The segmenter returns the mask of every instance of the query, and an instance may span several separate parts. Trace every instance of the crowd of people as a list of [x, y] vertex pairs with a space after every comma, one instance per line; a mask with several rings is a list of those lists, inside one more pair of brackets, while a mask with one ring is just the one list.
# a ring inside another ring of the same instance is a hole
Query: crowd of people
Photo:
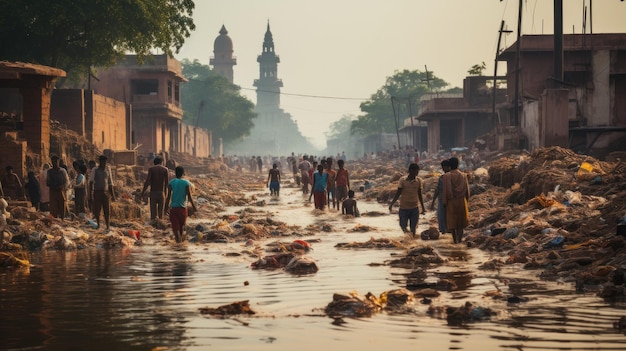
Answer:
[[[49, 211], [51, 216], [62, 220], [70, 215], [69, 199], [73, 198], [73, 215], [85, 218], [90, 213], [95, 220], [95, 228], [101, 228], [100, 218], [102, 212], [106, 231], [110, 230], [111, 202], [116, 200], [113, 177], [105, 155], [98, 157], [98, 164], [94, 161], [85, 162], [81, 160], [74, 161], [71, 169], [57, 156], [52, 156], [50, 163], [44, 164], [39, 175], [31, 171], [23, 184], [11, 166], [7, 166], [5, 175], [1, 178], [0, 196], [15, 200], [29, 200], [37, 210]], [[434, 211], [435, 200], [438, 202], [437, 211], [438, 226], [441, 233], [451, 232], [455, 243], [461, 242], [464, 228], [468, 225], [468, 210], [469, 188], [466, 175], [461, 171], [477, 166], [478, 157], [473, 155], [466, 161], [465, 153], [457, 156], [454, 151], [430, 156], [415, 150], [394, 150], [364, 156], [364, 158], [381, 157], [398, 160], [405, 159], [408, 166], [408, 176], [399, 180], [397, 191], [389, 205], [389, 211], [399, 199], [398, 219], [401, 229], [415, 238], [420, 213], [424, 214], [426, 210], [423, 202], [422, 181], [418, 176], [420, 158], [435, 157], [441, 159], [442, 173], [429, 208]], [[311, 155], [296, 155], [292, 152], [288, 157], [257, 156], [245, 157], [224, 157], [223, 161], [230, 167], [236, 170], [262, 173], [268, 164], [267, 183], [271, 196], [279, 197], [284, 173], [291, 172], [295, 183], [318, 210], [330, 209], [339, 211], [343, 214], [358, 217], [359, 213], [354, 191], [350, 186], [350, 173], [346, 167], [346, 156], [344, 152], [333, 157], [318, 157]], [[151, 159], [153, 164], [149, 169], [139, 197], [143, 198], [149, 189], [150, 220], [161, 219], [168, 214], [176, 242], [185, 241], [184, 226], [191, 211], [196, 212], [192, 194], [193, 184], [183, 177], [185, 172], [183, 166], [174, 167], [175, 178], [170, 177], [170, 168], [163, 165], [163, 158], [159, 155]]]
[[[100, 227], [100, 213], [103, 213], [106, 229], [110, 230], [110, 202], [115, 200], [112, 172], [107, 164], [107, 157], [103, 155], [99, 156], [97, 167], [95, 161], [75, 160], [70, 168], [58, 156], [53, 155], [49, 163], [45, 163], [38, 175], [33, 171], [29, 171], [24, 185], [11, 166], [6, 166], [6, 172], [0, 183], [0, 195], [10, 200], [28, 200], [36, 210], [49, 211], [51, 216], [63, 220], [73, 215], [83, 217], [89, 212], [94, 216], [98, 227]], [[73, 197], [73, 211], [70, 213], [70, 201]]]
[[[329, 209], [341, 210], [343, 214], [359, 216], [354, 191], [350, 189], [349, 171], [345, 168], [345, 161], [341, 156], [336, 160], [337, 168], [333, 167], [334, 159], [330, 157], [316, 157], [309, 155], [296, 157], [293, 153], [286, 160], [293, 174], [294, 180], [301, 188], [303, 194], [308, 196], [309, 201], [313, 200], [315, 209], [324, 210], [327, 205]], [[451, 232], [454, 243], [461, 243], [463, 236], [463, 231], [469, 223], [468, 203], [470, 191], [467, 176], [463, 171], [479, 167], [479, 155], [471, 155], [472, 162], [466, 162], [465, 154], [458, 155], [454, 150], [448, 153], [441, 153], [431, 156], [441, 159], [442, 172], [429, 209], [434, 210], [435, 201], [438, 201], [437, 212], [438, 228], [441, 234]], [[430, 157], [427, 153], [416, 151], [407, 155], [408, 174], [406, 178], [400, 179], [397, 190], [389, 206], [390, 213], [399, 199], [398, 219], [401, 229], [415, 238], [420, 212], [423, 216], [426, 212], [422, 192], [422, 181], [418, 176], [420, 170], [419, 163], [420, 157]], [[271, 196], [278, 196], [281, 177], [281, 170], [275, 160], [268, 174], [267, 183]], [[402, 158], [403, 151], [395, 149], [385, 153], [378, 153], [375, 157]]]

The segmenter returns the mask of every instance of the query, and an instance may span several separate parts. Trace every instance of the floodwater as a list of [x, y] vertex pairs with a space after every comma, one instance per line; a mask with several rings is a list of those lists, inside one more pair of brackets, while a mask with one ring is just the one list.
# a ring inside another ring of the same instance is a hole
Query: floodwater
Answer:
[[[344, 318], [344, 323], [338, 324], [321, 312], [336, 293], [347, 294], [354, 290], [362, 296], [369, 292], [378, 295], [385, 291], [405, 287], [407, 269], [393, 268], [383, 264], [404, 250], [338, 249], [336, 243], [357, 242], [384, 237], [410, 242], [399, 230], [396, 215], [345, 219], [334, 210], [318, 214], [295, 188], [284, 188], [278, 201], [261, 194], [268, 206], [259, 209], [272, 212], [277, 220], [302, 227], [314, 223], [328, 222], [334, 230], [302, 238], [286, 237], [279, 240], [306, 239], [314, 244], [308, 256], [316, 261], [319, 268], [317, 274], [297, 276], [278, 270], [252, 270], [249, 264], [256, 260], [246, 255], [237, 256], [227, 255], [245, 250], [241, 243], [174, 246], [156, 245], [114, 250], [94, 249], [65, 252], [49, 251], [32, 253], [30, 270], [0, 270], [0, 350], [383, 350], [425, 349], [430, 350], [626, 350], [626, 337], [612, 325], [625, 313], [625, 304], [611, 305], [591, 293], [577, 293], [572, 283], [540, 281], [534, 271], [526, 271], [519, 265], [509, 265], [500, 271], [481, 271], [477, 266], [493, 257], [488, 253], [453, 244], [450, 235], [427, 243], [417, 240], [418, 245], [431, 244], [447, 262], [428, 269], [429, 282], [442, 278], [453, 279], [459, 288], [432, 299], [432, 305], [459, 307], [467, 301], [499, 312], [489, 320], [460, 326], [448, 326], [446, 320], [427, 314], [428, 305], [413, 301], [413, 312], [403, 314], [379, 313], [369, 318]], [[199, 314], [199, 308], [220, 306], [247, 299], [256, 314], [217, 318]], [[485, 296], [485, 292], [498, 289], [506, 295], [527, 298], [527, 302], [512, 304]], [[360, 212], [386, 212], [385, 205], [358, 199]], [[377, 229], [366, 233], [348, 231], [358, 224], [371, 226]], [[422, 219], [419, 231], [428, 228], [427, 220]]]

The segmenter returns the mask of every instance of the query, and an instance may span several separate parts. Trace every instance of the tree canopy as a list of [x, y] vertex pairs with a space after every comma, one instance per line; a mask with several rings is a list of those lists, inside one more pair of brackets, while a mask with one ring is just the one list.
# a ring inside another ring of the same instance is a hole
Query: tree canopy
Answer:
[[34, 0], [22, 1], [0, 0], [0, 57], [5, 60], [30, 62], [64, 69], [68, 74], [68, 78], [78, 79], [88, 73], [92, 66], [108, 66], [114, 63], [117, 58], [128, 52], [136, 53], [140, 58], [148, 54], [151, 49], [157, 48], [170, 55], [179, 51], [185, 40], [195, 28], [191, 15], [195, 6], [193, 0], [54, 0]]
[[240, 88], [230, 82], [222, 76], [212, 71], [208, 65], [201, 64], [197, 59], [193, 61], [184, 58], [181, 62], [183, 74], [189, 81], [181, 86], [181, 101], [184, 112], [184, 120], [189, 124], [212, 130], [214, 143], [217, 143], [220, 137], [226, 144], [248, 135], [254, 125], [253, 120], [256, 116], [253, 103], [245, 97], [240, 94]]
[[471, 76], [481, 76], [483, 75], [483, 71], [486, 69], [486, 65], [484, 61], [480, 63], [482, 64], [476, 64], [471, 67], [468, 71], [468, 74]]
[[[371, 97], [368, 101], [361, 103], [360, 108], [364, 114], [360, 116], [356, 120], [352, 121], [351, 130], [352, 134], [359, 134], [365, 136], [377, 133], [395, 133], [397, 129], [395, 118], [401, 118], [400, 121], [404, 118], [408, 117], [410, 105], [413, 115], [417, 114], [421, 96], [429, 92], [439, 91], [449, 85], [445, 81], [433, 75], [431, 71], [427, 72], [403, 70], [404, 71], [396, 71], [393, 76], [387, 78], [385, 84], [375, 93]], [[396, 112], [394, 117], [394, 107]]]
[[332, 122], [329, 128], [329, 131], [325, 133], [326, 139], [339, 139], [346, 138], [350, 136], [350, 132], [352, 121], [356, 119], [355, 115], [348, 114], [350, 115], [345, 115], [340, 119], [336, 121]]

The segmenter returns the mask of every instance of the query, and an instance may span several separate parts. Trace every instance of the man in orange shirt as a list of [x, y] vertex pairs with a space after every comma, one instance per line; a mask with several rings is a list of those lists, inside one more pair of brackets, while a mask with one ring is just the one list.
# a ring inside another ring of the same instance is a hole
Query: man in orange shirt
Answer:
[[419, 218], [419, 204], [421, 204], [422, 210], [422, 214], [425, 214], [425, 209], [422, 196], [422, 180], [417, 176], [419, 172], [419, 167], [416, 163], [411, 163], [408, 169], [409, 175], [404, 179], [400, 179], [398, 188], [389, 206], [390, 213], [394, 204], [400, 198], [399, 220], [400, 226], [404, 232], [407, 232], [407, 224], [409, 224], [412, 236], [415, 240], [416, 234], [416, 230]]

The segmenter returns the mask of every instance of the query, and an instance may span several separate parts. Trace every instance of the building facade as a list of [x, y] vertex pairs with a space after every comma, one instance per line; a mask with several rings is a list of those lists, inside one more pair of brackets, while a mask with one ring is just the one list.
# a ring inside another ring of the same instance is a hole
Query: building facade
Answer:
[[233, 66], [237, 64], [236, 58], [233, 55], [233, 44], [232, 39], [228, 36], [228, 32], [223, 24], [223, 26], [219, 32], [220, 35], [214, 40], [214, 57], [210, 59], [210, 65], [212, 65], [215, 72], [225, 77], [232, 85], [234, 81], [234, 73]]
[[108, 149], [118, 151], [131, 149], [131, 139], [130, 141], [132, 119], [131, 106], [111, 98], [96, 94], [92, 90], [72, 89], [55, 89], [52, 94], [51, 113], [51, 119], [58, 121], [68, 129], [75, 131], [78, 135], [83, 136], [96, 147], [101, 150]]
[[292, 152], [299, 153], [313, 153], [316, 149], [301, 133], [296, 123], [290, 114], [284, 111], [280, 106], [280, 96], [283, 83], [278, 77], [278, 65], [280, 58], [276, 53], [272, 33], [268, 22], [264, 38], [262, 52], [257, 58], [259, 65], [259, 78], [254, 81], [257, 99], [255, 110], [257, 117], [253, 122], [254, 126], [249, 135], [243, 142], [229, 146], [228, 153], [251, 155], [286, 155]]
[[173, 151], [182, 153], [183, 133], [182, 119], [183, 113], [180, 97], [180, 85], [187, 80], [183, 77], [180, 62], [165, 54], [146, 57], [142, 63], [136, 55], [127, 55], [116, 65], [98, 72], [98, 80], [92, 83], [93, 90], [98, 94], [116, 99], [132, 106], [132, 125], [131, 140], [133, 147], [137, 149], [139, 153], [156, 153]]
[[[489, 87], [486, 83], [494, 81], [494, 77], [480, 76], [469, 76], [464, 79], [463, 94], [429, 94], [422, 98], [417, 120], [427, 123], [427, 140], [429, 153], [437, 153], [440, 149], [447, 150], [458, 147], [472, 146], [476, 138], [488, 133], [497, 127], [499, 122], [495, 106], [505, 101], [505, 89]], [[496, 77], [498, 81], [502, 81], [502, 77]]]
[[519, 121], [515, 119], [516, 63], [517, 42], [507, 49], [497, 58], [507, 64], [507, 75], [508, 85], [506, 113], [503, 117], [513, 125], [519, 127], [527, 138], [526, 144], [529, 149], [555, 145], [570, 147], [577, 151], [588, 152], [594, 150], [599, 155], [612, 149], [624, 149], [624, 139], [626, 128], [626, 34], [573, 34], [563, 35], [562, 41], [563, 53], [563, 81], [556, 81], [554, 70], [554, 35], [525, 35], [520, 38], [519, 56], [518, 109]]
[[65, 71], [51, 67], [27, 63], [0, 61], [0, 150], [0, 168], [3, 172], [7, 165], [13, 166], [16, 173], [23, 179], [27, 170], [37, 169], [44, 162], [48, 162], [50, 155], [50, 101], [55, 82], [60, 77], [66, 77]]

